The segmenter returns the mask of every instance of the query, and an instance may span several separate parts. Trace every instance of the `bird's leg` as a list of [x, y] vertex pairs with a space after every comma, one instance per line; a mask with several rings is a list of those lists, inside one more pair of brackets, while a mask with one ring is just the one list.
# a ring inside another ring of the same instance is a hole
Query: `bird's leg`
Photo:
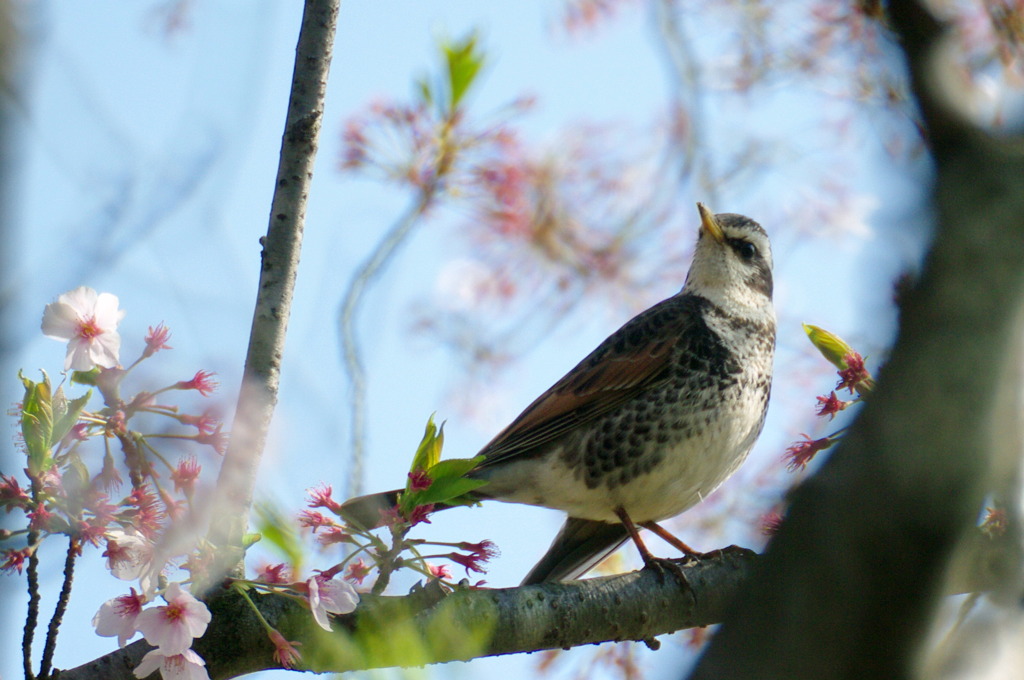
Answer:
[[649, 566], [651, 562], [655, 559], [649, 551], [640, 537], [638, 529], [624, 509], [620, 507], [614, 511], [627, 531], [630, 537], [637, 547], [645, 564]]
[[[671, 560], [653, 557], [640, 537], [639, 530], [624, 509], [620, 507], [614, 511], [638, 549], [644, 562], [645, 568], [654, 569], [662, 579], [666, 571], [671, 571], [686, 588], [690, 586], [679, 564]], [[651, 522], [642, 525], [646, 527]]]
[[707, 552], [701, 552], [693, 549], [668, 531], [653, 521], [641, 524], [642, 527], [648, 529], [679, 550], [687, 557], [694, 559], [702, 559], [712, 557], [720, 557], [724, 555], [734, 553], [744, 557], [756, 553], [749, 549], [734, 545], [729, 546]]
[[697, 559], [703, 558], [706, 554], [693, 549], [668, 531], [655, 522], [651, 521], [642, 524], [641, 526], [651, 531], [668, 543], [682, 552], [687, 557]]

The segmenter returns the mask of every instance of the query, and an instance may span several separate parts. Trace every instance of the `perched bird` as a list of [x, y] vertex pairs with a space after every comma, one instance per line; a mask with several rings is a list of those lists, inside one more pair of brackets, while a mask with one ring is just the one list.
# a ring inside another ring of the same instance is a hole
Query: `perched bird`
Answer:
[[[762, 430], [770, 392], [775, 338], [771, 249], [765, 230], [752, 219], [733, 213], [714, 214], [698, 203], [701, 225], [691, 267], [680, 292], [632, 318], [529, 406], [478, 453], [485, 458], [468, 476], [489, 482], [474, 493], [480, 498], [542, 506], [566, 511], [569, 516], [547, 552], [522, 583], [576, 579], [632, 537], [648, 566], [654, 561], [639, 536], [637, 526], [647, 527], [689, 554], [691, 550], [655, 523], [690, 509], [718, 487], [743, 462]], [[342, 513], [367, 527], [379, 524], [380, 511], [394, 505], [397, 491], [355, 498], [343, 504]]]

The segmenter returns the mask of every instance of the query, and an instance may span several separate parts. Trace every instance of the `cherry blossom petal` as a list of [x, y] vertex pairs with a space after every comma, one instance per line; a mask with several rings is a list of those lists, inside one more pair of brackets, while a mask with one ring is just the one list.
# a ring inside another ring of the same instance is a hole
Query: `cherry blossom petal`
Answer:
[[70, 340], [76, 336], [79, 323], [79, 315], [75, 308], [68, 304], [59, 302], [49, 304], [45, 307], [41, 327], [45, 336], [60, 340]]
[[211, 614], [205, 605], [180, 587], [179, 583], [171, 583], [163, 595], [168, 605], [149, 608], [140, 613], [136, 621], [136, 626], [150, 644], [159, 648], [164, 654], [171, 655], [181, 653], [190, 648], [194, 638], [200, 637], [204, 634], [211, 619]]
[[128, 640], [136, 634], [136, 621], [138, 614], [142, 612], [143, 598], [132, 588], [130, 594], [117, 597], [103, 603], [92, 619], [92, 623], [98, 635], [104, 637], [111, 637], [116, 636], [120, 647], [124, 647]]
[[186, 649], [178, 654], [166, 654], [158, 648], [147, 653], [133, 672], [137, 678], [145, 678], [155, 671], [159, 669], [163, 680], [210, 680], [205, 667], [205, 662], [197, 653], [190, 649]]
[[119, 354], [121, 342], [120, 334], [113, 332], [105, 332], [92, 340], [87, 346], [88, 357], [92, 365], [101, 366], [105, 368], [112, 368], [117, 366], [119, 362]]
[[131, 581], [138, 579], [146, 572], [153, 558], [154, 550], [153, 543], [134, 530], [125, 531], [118, 529], [107, 531], [107, 547], [103, 555], [107, 560], [107, 567], [115, 577], [122, 580]]
[[44, 311], [41, 327], [44, 334], [50, 337], [68, 342], [65, 370], [89, 370], [98, 365], [105, 368], [113, 368], [119, 364], [120, 337], [115, 329], [126, 313], [118, 308], [118, 298], [108, 293], [97, 294], [95, 290], [84, 286], [58, 296], [58, 300], [47, 305]]
[[344, 614], [352, 612], [358, 604], [359, 596], [352, 585], [344, 581], [324, 578], [319, 575], [308, 580], [310, 609], [317, 624], [326, 630], [331, 631], [327, 613]]
[[94, 306], [94, 313], [97, 324], [103, 328], [116, 328], [125, 315], [125, 310], [118, 309], [119, 301], [118, 296], [108, 293], [100, 293], [96, 298]]

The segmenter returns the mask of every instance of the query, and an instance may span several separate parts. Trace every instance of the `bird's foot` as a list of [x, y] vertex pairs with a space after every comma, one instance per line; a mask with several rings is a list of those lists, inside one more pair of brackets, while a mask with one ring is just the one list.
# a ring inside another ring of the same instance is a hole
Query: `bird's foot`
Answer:
[[670, 574], [686, 589], [690, 590], [690, 585], [686, 576], [680, 563], [674, 560], [650, 556], [645, 559], [644, 569], [648, 569], [654, 572], [661, 583], [665, 582], [666, 577]]

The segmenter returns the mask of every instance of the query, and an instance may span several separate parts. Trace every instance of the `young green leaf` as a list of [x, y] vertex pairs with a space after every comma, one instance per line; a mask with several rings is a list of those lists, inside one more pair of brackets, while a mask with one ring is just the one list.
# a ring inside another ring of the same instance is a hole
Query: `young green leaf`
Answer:
[[303, 549], [296, 533], [290, 528], [291, 524], [275, 504], [269, 501], [265, 501], [256, 504], [254, 508], [257, 516], [256, 528], [263, 539], [276, 548], [285, 556], [294, 570], [298, 571], [301, 565], [303, 556]]
[[475, 468], [484, 460], [484, 456], [475, 456], [477, 457], [466, 459], [449, 459], [438, 462], [427, 469], [427, 473], [430, 478], [436, 482], [445, 478], [460, 478], [467, 473]]
[[73, 384], [79, 384], [93, 386], [97, 386], [97, 379], [100, 373], [101, 368], [95, 367], [87, 371], [72, 371], [70, 381]]
[[62, 487], [67, 496], [68, 510], [73, 513], [77, 513], [81, 508], [89, 487], [90, 479], [90, 474], [88, 469], [77, 453], [72, 453], [63, 469], [62, 478]]
[[477, 76], [484, 62], [483, 54], [477, 50], [477, 37], [476, 33], [471, 33], [462, 40], [443, 44], [442, 48], [447, 63], [449, 83], [449, 101], [450, 111], [454, 111], [458, 106]]
[[[434, 481], [428, 488], [415, 492], [412, 506], [444, 503], [449, 503], [487, 484], [486, 480], [477, 480], [458, 477], [447, 477]], [[475, 502], [475, 498], [467, 498], [467, 502]]]
[[406, 515], [414, 508], [421, 505], [443, 503], [451, 505], [467, 505], [477, 502], [476, 497], [463, 497], [486, 484], [486, 480], [468, 479], [463, 476], [474, 469], [484, 460], [483, 455], [468, 459], [451, 459], [440, 461], [425, 471], [431, 482], [427, 488], [414, 491], [407, 487], [400, 497], [400, 509]]
[[68, 402], [65, 399], [61, 405], [60, 413], [56, 416], [53, 428], [51, 444], [54, 445], [60, 442], [71, 430], [78, 421], [80, 416], [91, 396], [91, 389], [83, 395]]
[[431, 86], [427, 78], [425, 77], [416, 78], [415, 87], [417, 96], [426, 109], [434, 106], [434, 98]]
[[443, 432], [444, 422], [439, 429], [434, 422], [434, 413], [428, 420], [423, 437], [416, 451], [410, 471], [415, 472], [428, 469], [437, 464], [443, 445], [444, 437]]
[[52, 395], [48, 376], [43, 371], [43, 382], [37, 383], [25, 378], [19, 371], [19, 376], [25, 388], [25, 395], [22, 403], [21, 426], [23, 439], [28, 455], [29, 470], [34, 475], [38, 475], [47, 470], [52, 463], [52, 455], [50, 445], [53, 428]]
[[803, 328], [812, 343], [826, 359], [840, 370], [848, 368], [846, 364], [845, 357], [854, 353], [856, 351], [837, 335], [814, 325], [803, 324]]

